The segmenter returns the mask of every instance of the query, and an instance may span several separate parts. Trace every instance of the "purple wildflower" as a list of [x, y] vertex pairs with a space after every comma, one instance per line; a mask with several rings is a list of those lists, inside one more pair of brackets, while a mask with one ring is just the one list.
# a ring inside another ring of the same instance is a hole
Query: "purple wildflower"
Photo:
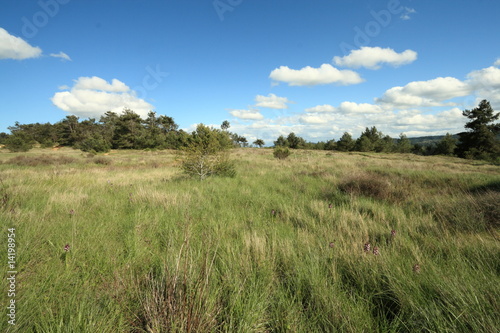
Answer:
[[365, 252], [370, 252], [371, 246], [372, 245], [368, 242], [366, 243], [365, 243], [363, 248]]

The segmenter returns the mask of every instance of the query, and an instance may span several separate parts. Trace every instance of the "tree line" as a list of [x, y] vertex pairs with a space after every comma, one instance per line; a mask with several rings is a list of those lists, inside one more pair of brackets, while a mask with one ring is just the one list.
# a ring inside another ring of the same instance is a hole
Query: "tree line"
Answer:
[[274, 142], [274, 147], [284, 147], [292, 149], [315, 149], [334, 150], [346, 152], [351, 151], [366, 152], [411, 153], [422, 155], [446, 155], [472, 159], [480, 159], [500, 162], [500, 124], [496, 122], [500, 118], [500, 113], [495, 113], [487, 100], [482, 100], [477, 108], [463, 111], [463, 115], [469, 119], [465, 126], [466, 131], [455, 135], [448, 133], [439, 141], [428, 144], [412, 144], [405, 134], [400, 134], [399, 139], [394, 139], [378, 130], [375, 126], [365, 129], [357, 139], [353, 139], [351, 133], [345, 132], [338, 141], [332, 140], [325, 142], [310, 143], [292, 132], [286, 137], [282, 135]]
[[[199, 130], [210, 130], [214, 136], [224, 141], [224, 147], [228, 147], [228, 141], [231, 147], [246, 147], [250, 144], [245, 137], [229, 132], [230, 124], [225, 120], [218, 129], [205, 127], [189, 133], [179, 129], [173, 118], [163, 115], [158, 116], [155, 112], [150, 112], [144, 120], [131, 109], [125, 109], [121, 114], [107, 112], [97, 120], [93, 118], [81, 120], [73, 114], [54, 124], [47, 123], [21, 124], [17, 122], [9, 128], [10, 134], [0, 132], [0, 143], [12, 151], [27, 151], [37, 144], [43, 147], [66, 146], [92, 153], [106, 152], [112, 149], [192, 149]], [[333, 139], [325, 142], [308, 142], [294, 133], [279, 136], [274, 143], [274, 147], [284, 147], [292, 149], [310, 149], [369, 152], [404, 153], [412, 153], [424, 155], [453, 155], [466, 158], [496, 160], [500, 158], [500, 144], [498, 138], [500, 131], [500, 125], [497, 121], [500, 113], [495, 113], [488, 101], [482, 100], [477, 108], [463, 111], [463, 115], [469, 119], [465, 126], [466, 131], [455, 135], [447, 134], [438, 142], [430, 145], [414, 144], [402, 133], [397, 140], [381, 133], [375, 126], [367, 128], [356, 140], [346, 131], [337, 142]], [[261, 138], [252, 143], [261, 148], [265, 143]]]
[[[107, 112], [97, 120], [93, 118], [81, 120], [73, 114], [56, 123], [43, 123], [21, 124], [17, 121], [14, 126], [8, 127], [12, 134], [0, 133], [0, 143], [6, 146], [10, 151], [27, 151], [37, 145], [44, 148], [60, 146], [72, 147], [87, 152], [99, 153], [108, 151], [112, 149], [182, 149], [188, 147], [193, 134], [179, 129], [173, 118], [163, 115], [158, 116], [155, 112], [149, 112], [145, 120], [131, 109], [126, 109], [120, 114], [113, 112]], [[224, 121], [221, 126], [221, 131], [234, 146], [248, 146], [247, 139], [227, 130], [230, 126], [229, 121]]]
[[274, 147], [287, 147], [293, 149], [306, 149], [333, 150], [345, 152], [353, 151], [362, 152], [406, 153], [413, 153], [423, 155], [453, 155], [457, 145], [457, 141], [456, 137], [448, 133], [438, 142], [426, 145], [418, 144], [412, 144], [411, 140], [404, 134], [400, 134], [399, 138], [395, 139], [382, 133], [375, 126], [365, 129], [357, 139], [353, 139], [352, 135], [346, 131], [337, 142], [333, 139], [325, 142], [321, 141], [316, 143], [307, 142], [302, 138], [292, 132], [286, 137], [282, 135], [274, 142]]

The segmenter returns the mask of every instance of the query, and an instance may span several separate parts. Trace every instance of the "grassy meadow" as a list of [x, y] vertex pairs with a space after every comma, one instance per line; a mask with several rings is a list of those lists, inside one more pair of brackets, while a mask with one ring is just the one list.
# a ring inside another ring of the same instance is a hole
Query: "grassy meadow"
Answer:
[[[500, 332], [500, 166], [449, 157], [424, 157], [415, 155], [343, 153], [319, 151], [296, 151], [286, 160], [274, 160], [271, 149], [239, 149], [232, 152], [238, 174], [233, 178], [189, 179], [180, 172], [178, 157], [173, 151], [112, 151], [109, 155], [92, 157], [65, 147], [59, 150], [35, 149], [27, 153], [0, 152], [0, 215], [3, 249], [7, 248], [7, 228], [15, 228], [17, 256], [16, 297], [16, 326], [7, 323], [7, 255], [3, 255], [1, 294], [3, 312], [0, 322], [1, 332], [424, 332]], [[365, 243], [370, 243], [370, 250], [365, 252]]]

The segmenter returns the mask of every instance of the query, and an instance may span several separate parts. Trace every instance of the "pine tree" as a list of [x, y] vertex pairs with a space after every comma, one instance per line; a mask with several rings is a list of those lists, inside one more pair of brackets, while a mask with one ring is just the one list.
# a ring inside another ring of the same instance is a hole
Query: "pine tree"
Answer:
[[401, 133], [396, 145], [396, 151], [400, 153], [409, 153], [411, 152], [413, 147], [410, 141], [406, 136], [405, 134]]
[[253, 144], [259, 147], [260, 148], [265, 145], [265, 143], [262, 139], [258, 139], [254, 141]]
[[350, 151], [354, 148], [355, 142], [352, 137], [348, 132], [345, 132], [342, 137], [341, 137], [337, 143], [337, 150], [342, 151]]
[[435, 154], [444, 155], [453, 155], [456, 148], [456, 142], [457, 140], [449, 133], [448, 133], [436, 144]]
[[465, 128], [470, 130], [459, 134], [460, 142], [457, 148], [457, 152], [460, 157], [479, 159], [495, 159], [500, 157], [500, 142], [496, 137], [500, 132], [500, 124], [495, 122], [499, 119], [500, 113], [495, 114], [490, 104], [487, 100], [482, 100], [479, 105], [479, 106], [471, 110], [467, 110], [463, 111], [463, 115], [471, 120], [465, 124]]

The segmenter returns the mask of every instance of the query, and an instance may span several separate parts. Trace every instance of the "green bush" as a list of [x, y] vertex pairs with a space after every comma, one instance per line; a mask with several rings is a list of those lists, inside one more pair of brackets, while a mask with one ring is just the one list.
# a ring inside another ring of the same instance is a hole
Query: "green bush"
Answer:
[[111, 159], [101, 156], [91, 159], [96, 164], [106, 165], [110, 165], [112, 163]]
[[275, 158], [280, 159], [282, 160], [287, 158], [291, 153], [288, 147], [283, 147], [279, 146], [275, 148], [274, 149], [273, 154]]
[[12, 152], [26, 152], [33, 148], [33, 140], [30, 139], [25, 133], [21, 132], [14, 132], [13, 134], [9, 135], [7, 139], [5, 140], [6, 142], [6, 148], [10, 150]]
[[101, 136], [96, 136], [94, 137], [88, 137], [78, 142], [75, 146], [75, 148], [79, 149], [85, 152], [98, 153], [104, 153], [110, 151], [112, 145]]
[[210, 176], [227, 176], [234, 177], [236, 173], [234, 162], [229, 160], [228, 150], [231, 146], [231, 142], [227, 133], [219, 130], [208, 127], [202, 124], [200, 124], [190, 137], [188, 142], [188, 146], [184, 149], [184, 153], [182, 159], [181, 167], [184, 172], [189, 175], [203, 180]]

